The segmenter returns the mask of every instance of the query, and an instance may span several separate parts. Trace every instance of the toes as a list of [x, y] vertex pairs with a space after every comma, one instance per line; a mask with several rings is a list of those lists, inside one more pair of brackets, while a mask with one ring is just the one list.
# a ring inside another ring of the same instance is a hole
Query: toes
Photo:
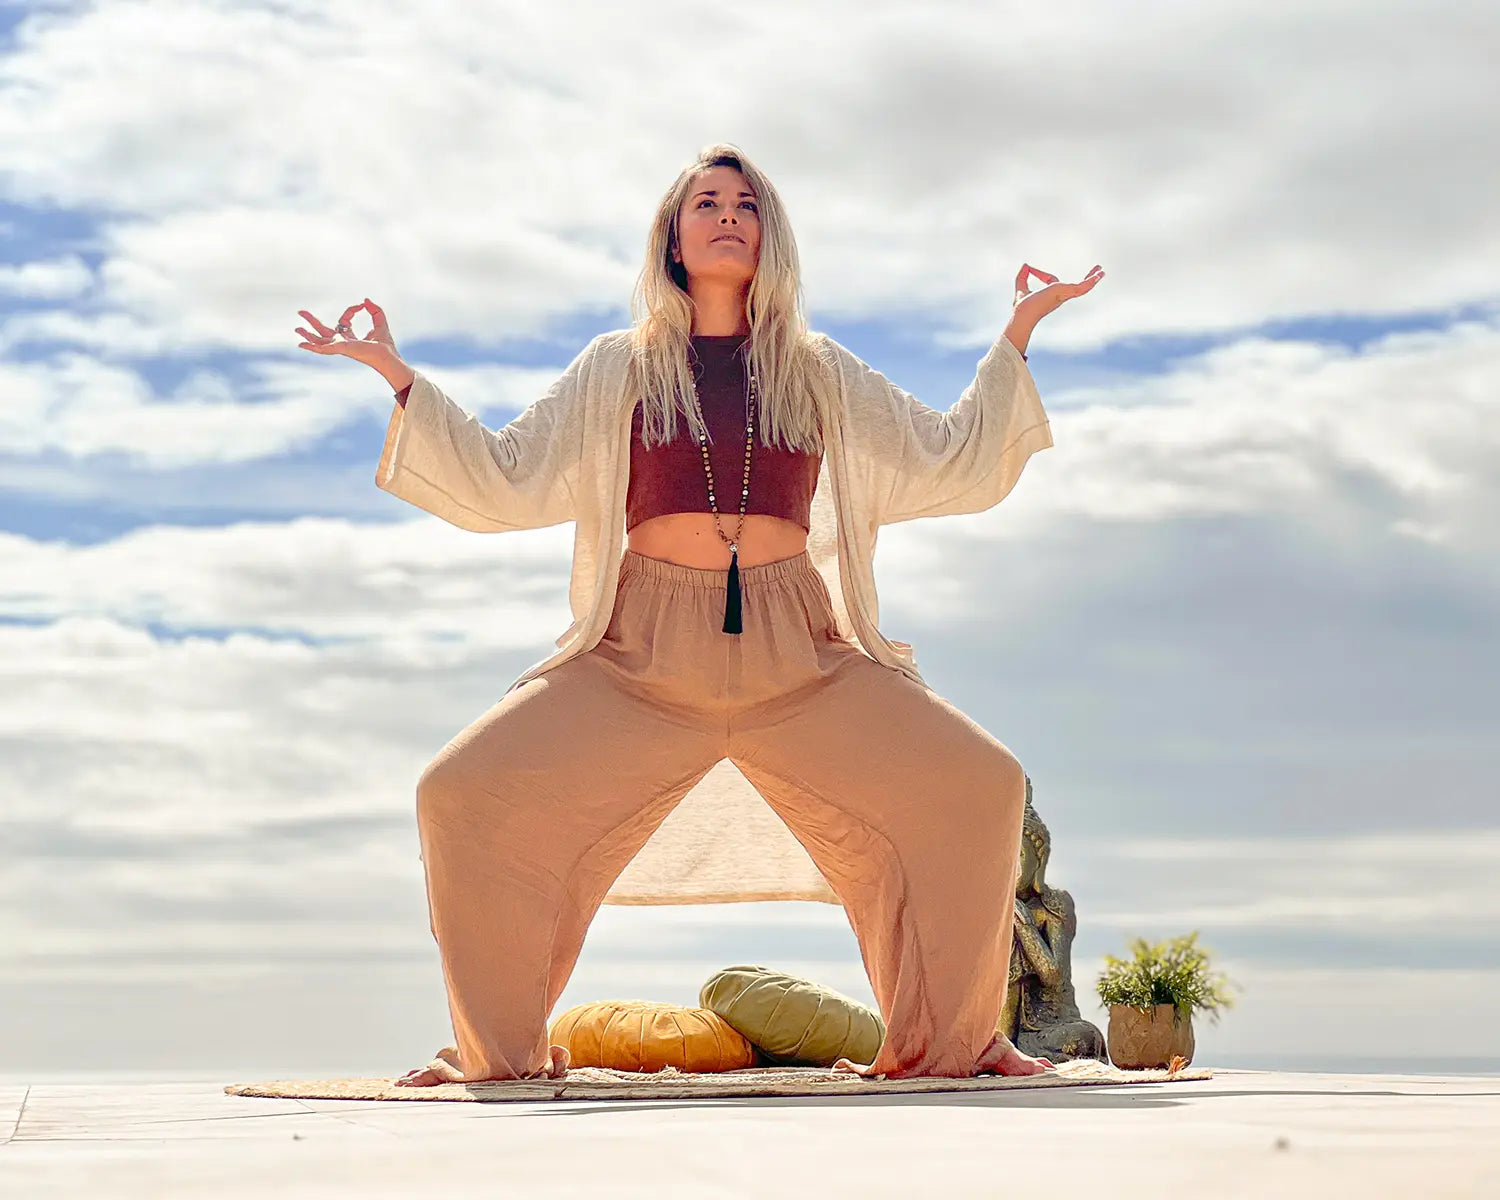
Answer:
[[457, 1066], [438, 1056], [422, 1068], [415, 1068], [399, 1079], [393, 1081], [394, 1086], [413, 1087], [427, 1087], [462, 1081], [462, 1073]]

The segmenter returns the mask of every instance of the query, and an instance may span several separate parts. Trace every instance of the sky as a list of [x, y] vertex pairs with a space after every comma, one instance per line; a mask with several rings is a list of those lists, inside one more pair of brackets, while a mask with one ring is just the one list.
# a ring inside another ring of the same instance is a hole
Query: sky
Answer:
[[[1021, 758], [1054, 843], [1047, 881], [1071, 893], [1080, 915], [1072, 968], [1084, 1017], [1106, 1024], [1092, 985], [1106, 953], [1196, 930], [1238, 997], [1219, 1022], [1197, 1018], [1199, 1065], [1461, 1064], [1500, 1059], [1500, 737], [1500, 215], [1500, 98], [1493, 71], [1500, 13], [1469, 3], [915, 3], [599, 4], [0, 1], [0, 1073], [185, 1069], [402, 1074], [452, 1039], [416, 840], [414, 783], [439, 748], [499, 698], [566, 626], [572, 525], [495, 536], [466, 533], [377, 489], [373, 477], [393, 397], [368, 367], [298, 349], [301, 308], [328, 322], [367, 295], [383, 306], [402, 356], [494, 429], [519, 414], [596, 333], [624, 327], [655, 204], [702, 145], [736, 142], [776, 183], [798, 239], [809, 320], [934, 409], [949, 408], [1006, 322], [1022, 261], [1074, 281], [1101, 263], [1107, 278], [1040, 322], [1027, 350], [1055, 439], [996, 508], [883, 528], [875, 566], [885, 635], [913, 643], [925, 679]], [[849, 923], [837, 905], [763, 904], [601, 908], [560, 1005], [631, 996], [689, 1004], [719, 966], [761, 961], [874, 1003]]]

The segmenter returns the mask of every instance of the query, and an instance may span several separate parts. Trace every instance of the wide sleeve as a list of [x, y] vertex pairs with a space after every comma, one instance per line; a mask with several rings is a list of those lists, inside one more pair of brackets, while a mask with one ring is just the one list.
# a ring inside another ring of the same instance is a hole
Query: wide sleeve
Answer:
[[978, 364], [975, 378], [946, 413], [930, 408], [846, 351], [846, 386], [857, 403], [855, 434], [869, 459], [866, 465], [879, 524], [890, 524], [922, 517], [981, 512], [999, 503], [1012, 490], [1030, 454], [1053, 445], [1049, 421], [1024, 357], [1008, 338], [1001, 336]]
[[505, 426], [493, 431], [447, 396], [428, 376], [416, 370], [405, 403], [394, 405], [376, 474], [376, 486], [461, 528], [481, 533], [540, 528], [576, 519], [574, 499], [583, 441], [583, 401], [597, 338], [577, 356], [541, 397]]

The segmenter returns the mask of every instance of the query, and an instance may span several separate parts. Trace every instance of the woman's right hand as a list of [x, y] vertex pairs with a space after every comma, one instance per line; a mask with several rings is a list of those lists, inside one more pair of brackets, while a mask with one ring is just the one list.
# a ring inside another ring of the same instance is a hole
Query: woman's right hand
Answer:
[[[307, 319], [317, 332], [312, 332], [299, 326], [296, 331], [305, 338], [298, 346], [315, 353], [344, 355], [378, 368], [400, 360], [383, 311], [367, 297], [363, 302], [347, 308], [331, 330], [305, 309], [298, 313]], [[354, 333], [350, 319], [361, 309], [369, 310], [373, 323], [372, 331], [360, 339]]]

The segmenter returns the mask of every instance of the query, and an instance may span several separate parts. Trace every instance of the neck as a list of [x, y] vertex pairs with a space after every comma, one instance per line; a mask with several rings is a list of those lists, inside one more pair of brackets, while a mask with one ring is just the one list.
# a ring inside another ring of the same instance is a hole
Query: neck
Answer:
[[689, 277], [687, 290], [694, 307], [691, 334], [701, 336], [719, 336], [748, 335], [750, 331], [746, 305], [748, 285], [733, 281], [699, 280]]

